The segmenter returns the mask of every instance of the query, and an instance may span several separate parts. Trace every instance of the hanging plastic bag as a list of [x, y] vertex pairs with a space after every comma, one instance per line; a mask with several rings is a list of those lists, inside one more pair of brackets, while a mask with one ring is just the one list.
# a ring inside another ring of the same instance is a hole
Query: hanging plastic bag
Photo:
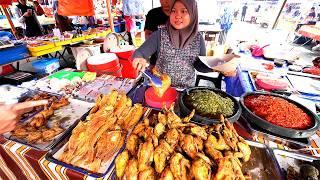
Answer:
[[93, 16], [94, 14], [94, 10], [93, 1], [91, 0], [58, 0], [58, 14], [64, 16]]

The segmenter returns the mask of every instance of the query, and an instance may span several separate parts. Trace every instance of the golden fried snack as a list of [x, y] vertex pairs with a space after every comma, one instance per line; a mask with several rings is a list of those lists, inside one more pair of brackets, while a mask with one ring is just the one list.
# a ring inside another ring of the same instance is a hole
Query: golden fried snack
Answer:
[[51, 106], [53, 109], [54, 110], [56, 110], [64, 106], [67, 106], [69, 103], [70, 105], [70, 103], [66, 97], [62, 97], [60, 100], [53, 102]]
[[160, 143], [161, 144], [157, 147], [156, 148], [154, 152], [154, 159], [155, 169], [157, 173], [161, 173], [163, 171], [167, 164], [168, 158], [169, 160], [170, 154], [174, 153], [173, 152], [173, 149], [171, 147], [165, 140], [161, 140]]
[[185, 135], [181, 138], [180, 143], [180, 147], [185, 151], [187, 155], [193, 159], [195, 158], [197, 153], [198, 153], [197, 145], [194, 140], [194, 137], [191, 135]]
[[139, 172], [138, 179], [141, 180], [155, 180], [156, 178], [154, 169], [152, 167], [148, 167], [148, 168], [144, 170]]
[[160, 180], [174, 180], [174, 177], [169, 167], [166, 167], [162, 172], [160, 176]]
[[179, 139], [179, 135], [180, 137], [178, 130], [176, 129], [171, 129], [166, 133], [166, 137], [165, 138], [167, 142], [172, 146], [170, 147], [175, 147], [178, 143]]
[[162, 135], [165, 131], [165, 125], [161, 123], [158, 123], [155, 127], [154, 129], [154, 133], [156, 137], [158, 137]]
[[135, 156], [137, 154], [138, 148], [139, 139], [137, 138], [139, 138], [136, 134], [132, 134], [128, 137], [126, 145], [126, 149], [130, 152], [131, 155]]
[[126, 180], [137, 180], [138, 178], [138, 172], [139, 174], [138, 167], [138, 163], [137, 159], [130, 159], [127, 164], [125, 171], [125, 174]]
[[190, 168], [190, 163], [183, 155], [179, 153], [176, 153], [171, 157], [170, 162], [170, 169], [175, 179], [186, 180], [188, 179], [187, 175], [187, 171], [188, 173]]
[[139, 172], [144, 170], [148, 168], [151, 164], [153, 161], [154, 152], [154, 148], [152, 143], [152, 139], [150, 137], [146, 142], [140, 145], [137, 156], [138, 158], [138, 166]]
[[141, 104], [135, 104], [130, 110], [130, 111], [126, 117], [125, 116], [124, 121], [122, 126], [125, 130], [129, 130], [130, 129], [135, 125], [136, 125], [138, 121], [139, 121], [143, 114], [143, 108]]
[[120, 130], [114, 130], [116, 131], [112, 131], [106, 132], [101, 136], [96, 145], [96, 158], [100, 159], [104, 162], [105, 162], [111, 158], [114, 154], [114, 153], [118, 152], [124, 143], [126, 135], [126, 133], [124, 133]]
[[29, 134], [26, 138], [26, 139], [28, 142], [29, 143], [33, 143], [40, 139], [41, 139], [42, 135], [42, 133], [40, 132], [29, 132]]
[[129, 152], [126, 150], [124, 151], [118, 156], [117, 157], [115, 160], [116, 173], [117, 177], [123, 177], [125, 171], [129, 158]]
[[196, 180], [207, 180], [211, 178], [211, 169], [210, 165], [206, 163], [203, 159], [200, 158], [192, 162], [191, 169], [191, 173], [192, 177]]
[[152, 82], [151, 85], [153, 88], [155, 92], [155, 93], [158, 97], [162, 97], [167, 90], [171, 85], [171, 80], [170, 76], [169, 76], [166, 74], [162, 74], [155, 68], [153, 68], [152, 71], [153, 74], [161, 79], [162, 83], [162, 86], [160, 87], [155, 86]]

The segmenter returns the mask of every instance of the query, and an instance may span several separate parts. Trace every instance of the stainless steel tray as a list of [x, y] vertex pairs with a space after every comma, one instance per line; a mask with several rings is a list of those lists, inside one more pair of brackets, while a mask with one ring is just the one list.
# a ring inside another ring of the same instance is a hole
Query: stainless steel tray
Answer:
[[247, 141], [251, 148], [251, 156], [249, 161], [243, 164], [242, 169], [245, 175], [246, 174], [250, 175], [251, 179], [254, 180], [269, 179], [280, 180], [284, 179], [283, 175], [272, 151], [272, 150], [265, 145], [260, 143], [251, 141]]
[[[288, 150], [273, 149], [274, 154], [283, 174], [286, 176], [287, 174], [288, 167], [291, 166], [295, 171], [299, 172], [301, 164], [309, 164], [315, 166], [319, 171], [320, 169], [320, 158], [315, 157], [303, 154], [292, 152], [286, 151]], [[298, 177], [294, 177], [298, 179], [300, 178]]]
[[[54, 115], [49, 119], [46, 126], [50, 128], [56, 123], [60, 123], [60, 127], [64, 129], [64, 131], [56, 136], [54, 139], [48, 142], [38, 143], [28, 143], [25, 139], [21, 139], [13, 137], [10, 132], [3, 134], [4, 137], [8, 139], [25, 145], [39, 150], [48, 150], [52, 148], [60, 142], [75, 126], [80, 120], [80, 119], [94, 104], [75, 99], [69, 99], [70, 103], [70, 104], [55, 111]], [[27, 123], [32, 119], [29, 119], [22, 123]]]

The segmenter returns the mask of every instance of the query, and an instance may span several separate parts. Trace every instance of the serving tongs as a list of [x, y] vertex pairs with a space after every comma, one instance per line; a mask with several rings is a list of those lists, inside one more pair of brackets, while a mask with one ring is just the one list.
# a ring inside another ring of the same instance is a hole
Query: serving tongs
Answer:
[[144, 94], [146, 90], [150, 83], [154, 84], [157, 87], [162, 87], [162, 82], [160, 78], [152, 74], [150, 71], [146, 70], [147, 71], [142, 72], [142, 76], [143, 82], [137, 86], [134, 92], [133, 91], [132, 101], [135, 103], [144, 103]]

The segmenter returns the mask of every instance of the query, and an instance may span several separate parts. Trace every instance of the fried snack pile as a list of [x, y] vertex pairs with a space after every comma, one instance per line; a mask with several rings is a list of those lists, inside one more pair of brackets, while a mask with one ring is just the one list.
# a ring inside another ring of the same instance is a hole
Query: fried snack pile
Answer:
[[93, 172], [98, 172], [102, 164], [107, 161], [123, 146], [126, 136], [128, 130], [134, 127], [142, 116], [143, 114], [143, 107], [139, 104], [132, 105], [132, 101], [124, 93], [120, 93], [114, 90], [108, 95], [100, 95], [96, 102], [96, 104], [90, 112], [85, 121], [81, 121], [74, 129], [70, 138], [68, 144], [60, 158], [63, 162], [87, 169]]
[[162, 83], [162, 86], [161, 87], [157, 87], [153, 84], [151, 84], [154, 89], [155, 93], [158, 97], [162, 97], [164, 94], [168, 89], [171, 85], [171, 78], [166, 74], [162, 74], [158, 72], [156, 68], [153, 68], [152, 71], [153, 74], [161, 79]]
[[245, 179], [241, 169], [243, 162], [249, 161], [251, 151], [249, 146], [242, 137], [239, 136], [232, 125], [221, 116], [221, 123], [214, 126], [199, 126], [188, 121], [194, 116], [194, 110], [189, 116], [182, 119], [175, 114], [172, 106], [169, 110], [165, 109], [162, 113], [155, 115], [149, 119], [144, 119], [143, 123], [137, 125], [127, 140], [126, 149], [115, 159], [116, 173], [117, 177], [128, 180], [135, 179], [143, 180], [144, 179], [156, 179], [169, 180], [177, 179], [181, 180], [194, 179], [212, 179], [216, 180], [229, 179]]
[[67, 98], [63, 97], [60, 99], [54, 96], [45, 95], [36, 95], [36, 97], [29, 99], [32, 100], [37, 100], [48, 99], [49, 101], [49, 105], [45, 106], [45, 109], [40, 112], [31, 119], [30, 122], [26, 123], [22, 123], [18, 124], [14, 130], [12, 132], [12, 136], [13, 136], [19, 139], [24, 139], [29, 143], [39, 143], [48, 142], [54, 139], [54, 137], [62, 132], [63, 130], [60, 126], [60, 124], [55, 124], [51, 129], [46, 126], [49, 119], [54, 115], [54, 111], [57, 110], [62, 107], [66, 106], [70, 103]]

